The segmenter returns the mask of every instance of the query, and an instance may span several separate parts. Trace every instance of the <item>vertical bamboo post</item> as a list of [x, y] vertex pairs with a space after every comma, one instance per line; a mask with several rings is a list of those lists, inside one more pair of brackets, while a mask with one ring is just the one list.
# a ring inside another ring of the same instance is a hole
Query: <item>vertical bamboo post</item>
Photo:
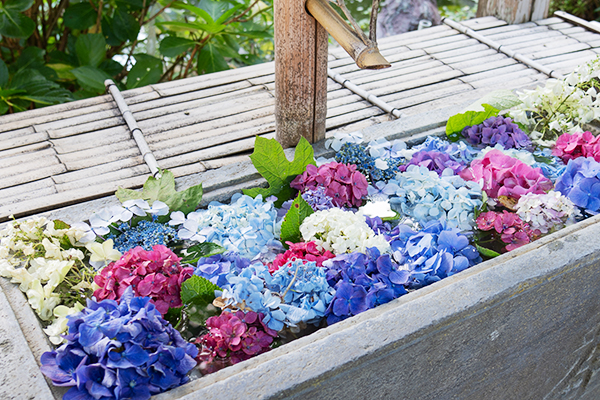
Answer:
[[325, 138], [325, 128], [327, 89], [327, 32], [305, 10], [305, 0], [275, 0], [274, 5], [275, 58], [275, 82], [276, 104], [275, 108], [276, 126], [276, 138], [284, 148], [295, 146], [303, 135], [311, 144]]

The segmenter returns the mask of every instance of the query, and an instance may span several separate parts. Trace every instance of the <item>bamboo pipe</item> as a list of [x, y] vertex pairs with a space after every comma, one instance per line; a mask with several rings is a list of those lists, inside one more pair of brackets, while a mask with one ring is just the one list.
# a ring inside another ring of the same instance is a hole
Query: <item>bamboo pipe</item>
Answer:
[[346, 51], [355, 61], [358, 67], [362, 69], [380, 69], [392, 66], [380, 53], [375, 43], [369, 45], [365, 44], [332, 7], [328, 3], [326, 0], [306, 0], [306, 6], [307, 10]]

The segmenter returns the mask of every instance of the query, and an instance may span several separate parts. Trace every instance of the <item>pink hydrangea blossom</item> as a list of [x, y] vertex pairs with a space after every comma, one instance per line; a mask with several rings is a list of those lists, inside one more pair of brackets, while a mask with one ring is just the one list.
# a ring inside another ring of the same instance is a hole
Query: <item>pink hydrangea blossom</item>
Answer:
[[333, 162], [317, 167], [313, 165], [308, 165], [305, 172], [294, 179], [289, 186], [302, 192], [309, 190], [315, 190], [319, 187], [325, 188], [325, 194], [333, 199], [332, 202], [337, 207], [358, 207], [362, 204], [362, 200], [367, 194], [368, 183], [364, 175], [358, 171], [354, 164], [345, 164], [336, 162]]
[[286, 242], [289, 246], [288, 250], [282, 254], [278, 254], [273, 262], [269, 267], [269, 272], [272, 274], [289, 261], [293, 261], [295, 259], [299, 259], [316, 262], [317, 266], [321, 267], [323, 262], [328, 259], [336, 257], [333, 253], [324, 249], [313, 241], [308, 242], [302, 242], [298, 243]]
[[582, 133], [576, 133], [572, 134], [566, 133], [562, 134], [557, 140], [552, 152], [553, 155], [558, 156], [566, 163], [571, 159], [574, 159], [580, 157], [593, 157], [596, 161], [600, 161], [600, 138], [594, 136], [591, 132], [587, 131]]
[[515, 158], [508, 156], [497, 150], [491, 150], [481, 159], [473, 160], [470, 167], [463, 170], [460, 174], [461, 178], [472, 181], [481, 182], [484, 190], [490, 198], [496, 198], [506, 196], [517, 200], [524, 194], [531, 193], [542, 194], [552, 189], [553, 185], [551, 181], [543, 175], [540, 168], [533, 168]]
[[164, 245], [155, 245], [151, 251], [145, 250], [141, 247], [136, 247], [128, 251], [117, 261], [112, 263], [105, 267], [94, 277], [94, 281], [100, 288], [95, 291], [94, 295], [98, 301], [106, 299], [119, 300], [127, 287], [132, 286], [136, 296], [150, 297], [157, 310], [164, 315], [171, 308], [182, 306], [180, 296], [181, 284], [193, 274], [193, 267], [182, 268], [179, 262], [180, 258]]
[[521, 220], [517, 214], [506, 211], [498, 212], [491, 211], [480, 214], [476, 220], [477, 228], [483, 231], [492, 231], [492, 240], [499, 239], [506, 244], [505, 251], [511, 251], [525, 244], [529, 243], [541, 235], [541, 232], [537, 229], [531, 229], [529, 225]]
[[277, 337], [277, 332], [268, 328], [263, 322], [263, 313], [237, 311], [236, 313], [224, 312], [218, 316], [211, 317], [206, 320], [206, 326], [210, 332], [194, 340], [196, 344], [200, 349], [197, 359], [201, 372], [206, 374], [214, 372], [227, 366], [235, 364], [268, 351], [275, 337]]

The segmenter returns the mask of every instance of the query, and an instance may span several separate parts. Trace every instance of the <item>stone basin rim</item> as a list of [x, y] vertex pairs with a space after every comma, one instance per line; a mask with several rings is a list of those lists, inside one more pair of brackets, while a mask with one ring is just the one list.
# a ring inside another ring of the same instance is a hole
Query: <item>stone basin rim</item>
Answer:
[[[448, 292], [452, 293], [457, 286], [462, 289], [472, 288], [471, 284], [476, 284], [516, 268], [521, 268], [521, 274], [512, 274], [512, 281], [505, 280], [494, 286], [498, 290], [486, 293], [483, 287], [477, 285], [472, 295], [476, 295], [477, 289], [481, 292], [478, 299], [461, 305], [457, 299], [447, 298], [446, 304], [454, 302], [452, 307], [439, 308], [440, 313], [412, 322], [412, 326], [403, 329], [396, 337], [368, 345], [362, 351], [340, 360], [340, 364], [332, 365], [329, 370], [322, 370], [305, 380], [296, 382], [296, 386], [339, 368], [343, 368], [344, 364], [372, 354], [383, 348], [391, 346], [395, 340], [408, 336], [432, 325], [440, 326], [451, 322], [452, 316], [484, 302], [492, 301], [501, 294], [512, 291], [518, 296], [520, 286], [529, 281], [534, 281], [563, 268], [566, 263], [556, 266], [546, 264], [525, 269], [519, 267], [520, 261], [527, 258], [540, 259], [536, 253], [543, 252], [552, 253], [551, 245], [556, 244], [559, 250], [562, 246], [561, 241], [574, 243], [578, 240], [571, 235], [588, 230], [596, 230], [600, 235], [600, 214], [567, 227], [496, 258], [481, 263], [450, 277], [402, 296], [392, 301], [293, 341], [254, 358], [192, 381], [183, 386], [153, 397], [158, 400], [175, 399], [189, 400], [198, 398], [209, 399], [226, 399], [233, 391], [222, 392], [231, 386], [230, 380], [247, 381], [242, 375], [251, 375], [256, 372], [280, 370], [285, 360], [303, 358], [299, 353], [312, 354], [315, 348], [323, 349], [320, 342], [331, 341], [348, 342], [349, 336], [359, 336], [355, 331], [362, 329], [373, 330], [389, 321], [393, 315], [410, 314], [413, 307], [427, 307], [435, 304]], [[600, 250], [600, 243], [595, 246], [582, 244], [589, 252], [570, 252], [577, 255], [567, 262], [567, 268], [577, 268], [580, 260]], [[280, 388], [270, 388], [269, 393], [263, 392], [261, 398], [271, 398], [293, 386], [282, 384]], [[224, 386], [213, 391], [211, 385]], [[239, 388], [239, 383], [232, 386]]]

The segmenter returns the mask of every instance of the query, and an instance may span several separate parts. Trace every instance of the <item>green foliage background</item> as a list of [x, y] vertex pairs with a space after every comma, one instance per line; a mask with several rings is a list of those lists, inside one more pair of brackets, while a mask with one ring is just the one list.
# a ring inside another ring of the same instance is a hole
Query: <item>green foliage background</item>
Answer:
[[272, 0], [36, 0], [0, 0], [0, 115], [63, 102], [95, 96], [105, 92], [104, 80], [113, 79], [121, 89], [130, 89], [156, 83], [268, 61], [273, 58], [273, 25]]

